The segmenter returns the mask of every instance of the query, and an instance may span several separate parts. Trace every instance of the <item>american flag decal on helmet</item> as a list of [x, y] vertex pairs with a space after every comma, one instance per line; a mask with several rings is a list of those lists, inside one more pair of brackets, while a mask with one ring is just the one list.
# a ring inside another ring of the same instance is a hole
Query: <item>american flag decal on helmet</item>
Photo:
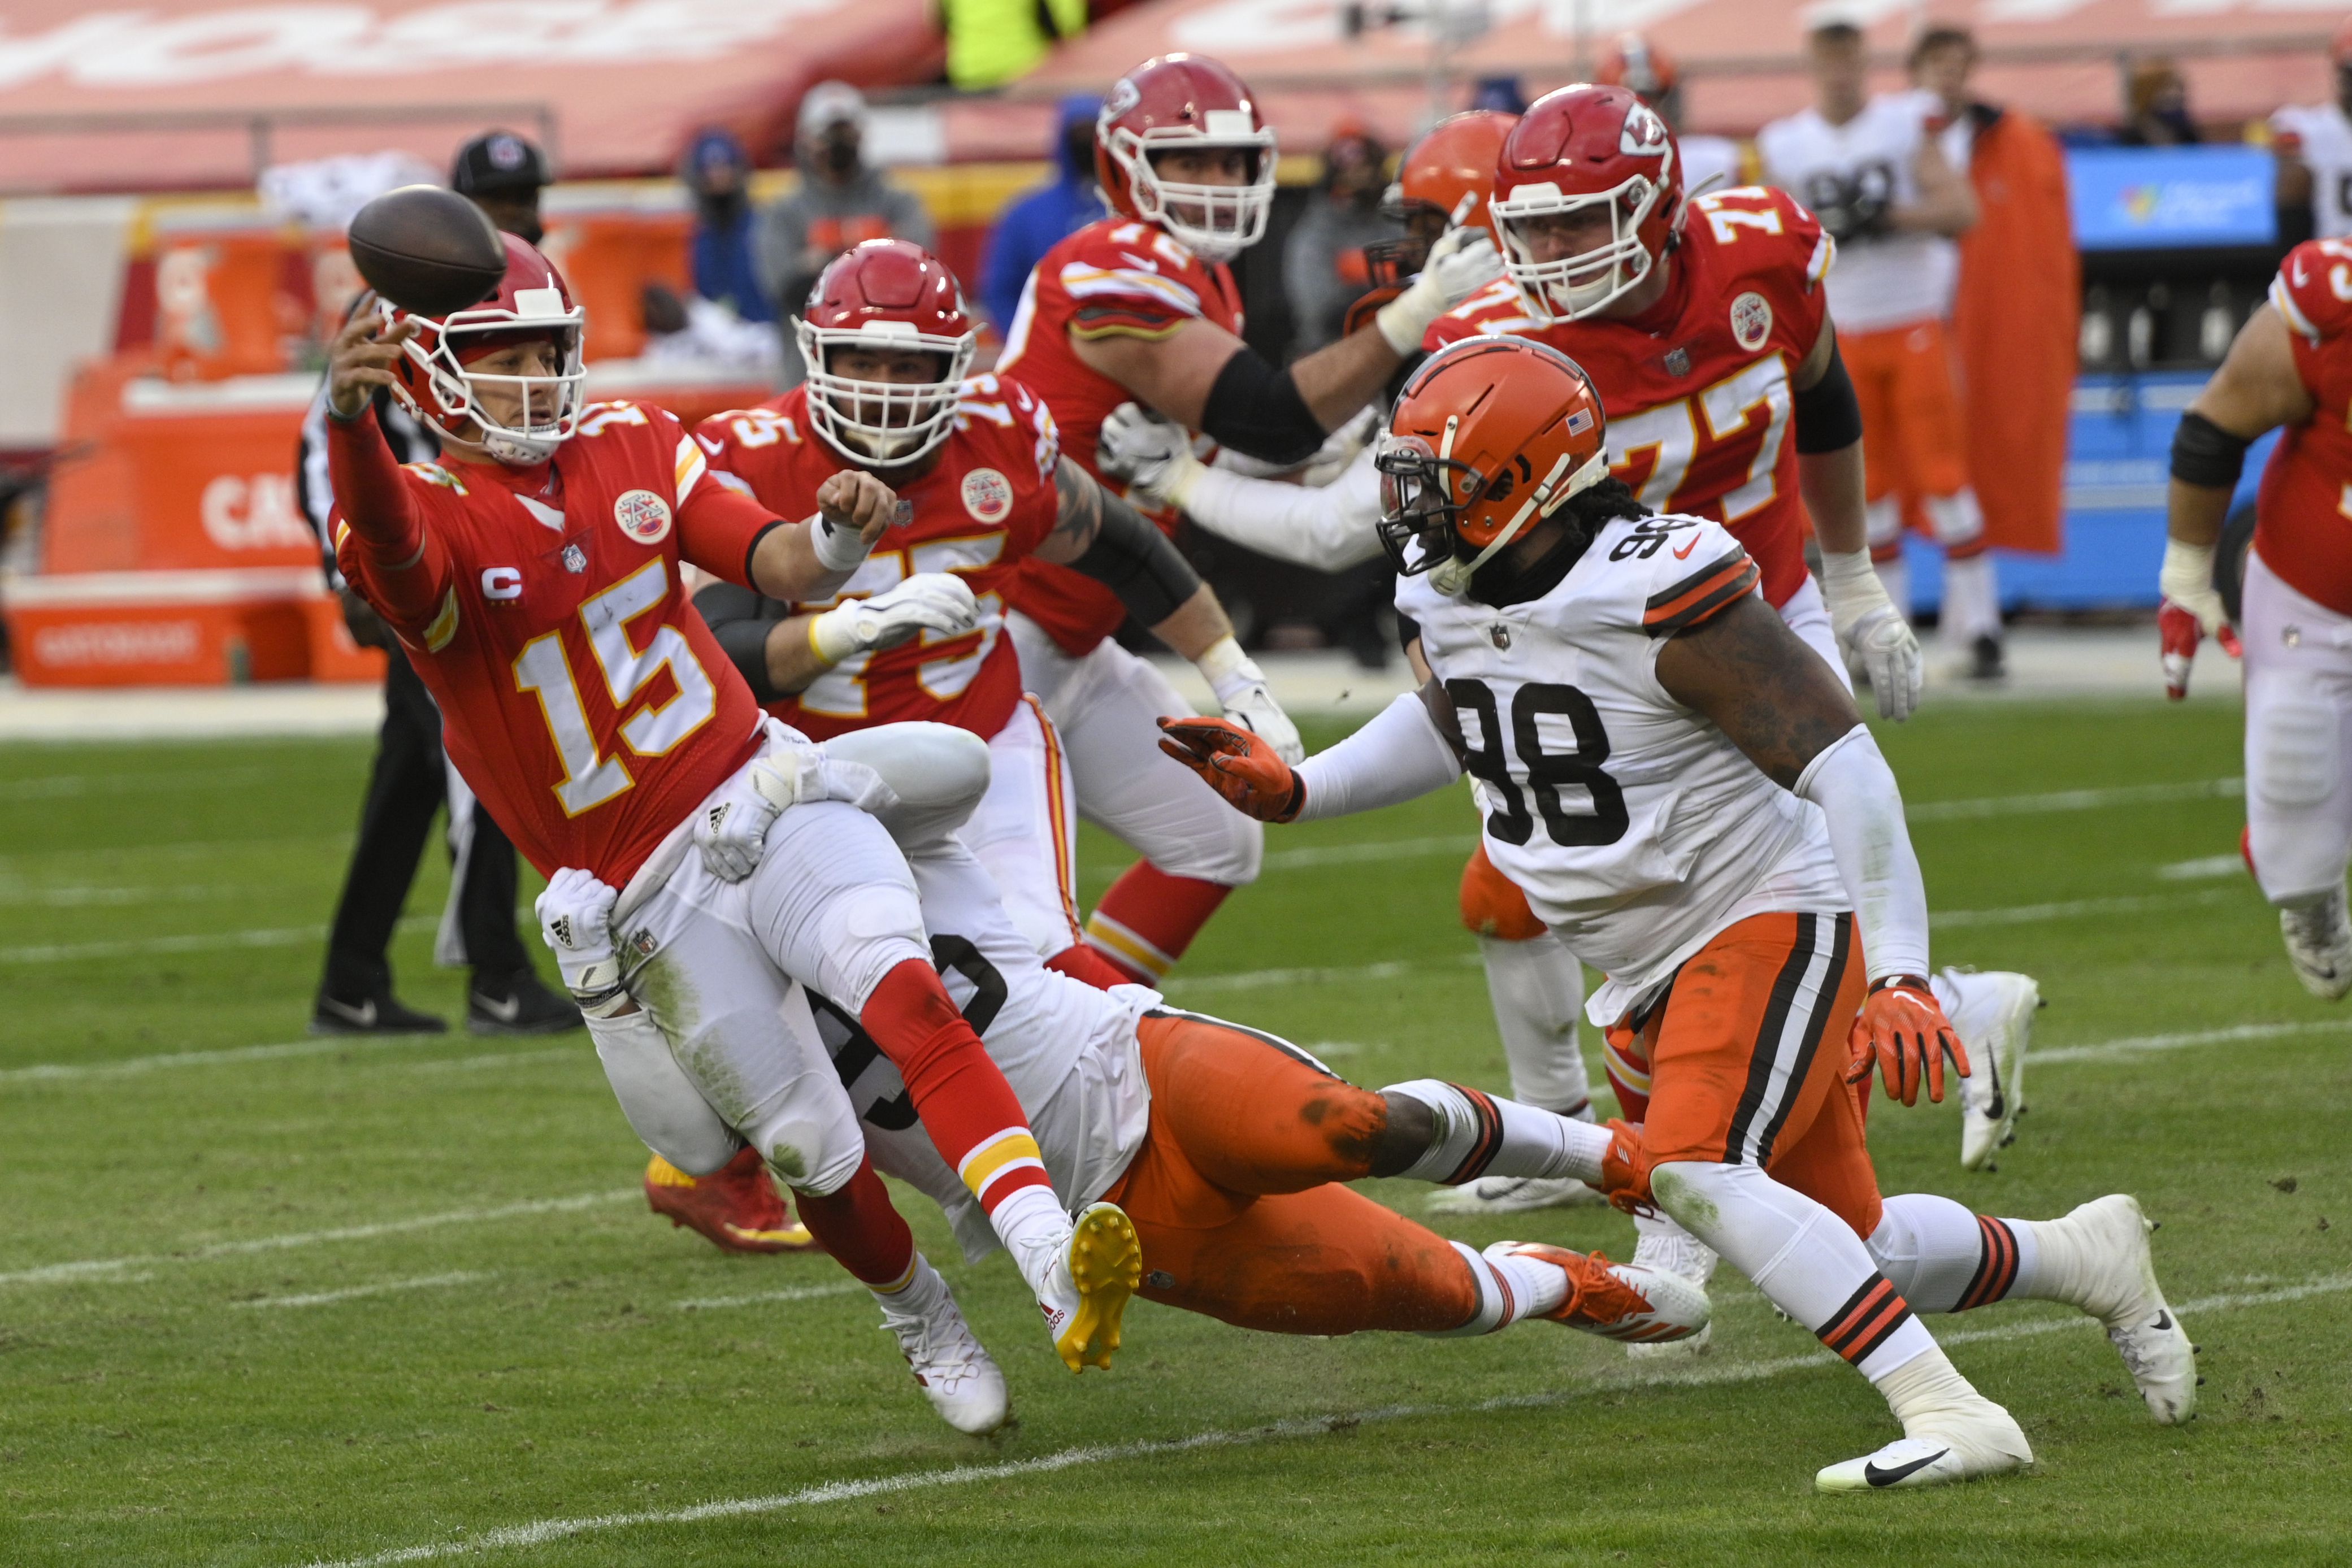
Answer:
[[1593, 421], [1590, 411], [1577, 408], [1569, 414], [1566, 423], [1567, 432], [1572, 435], [1581, 434], [1591, 427]]

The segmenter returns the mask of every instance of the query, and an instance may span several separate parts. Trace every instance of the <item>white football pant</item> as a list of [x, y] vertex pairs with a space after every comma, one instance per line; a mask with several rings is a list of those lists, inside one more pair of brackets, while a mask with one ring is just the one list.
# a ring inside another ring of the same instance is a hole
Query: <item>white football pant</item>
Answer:
[[1082, 658], [1068, 656], [1034, 622], [1014, 611], [1004, 617], [1019, 657], [1024, 688], [1037, 695], [1066, 747], [1080, 815], [1112, 832], [1167, 873], [1237, 887], [1255, 881], [1263, 855], [1263, 825], [1235, 810], [1190, 770], [1159, 751], [1159, 717], [1192, 716], [1193, 710], [1157, 670], [1108, 638]]
[[2352, 851], [2351, 732], [2343, 720], [2352, 703], [2352, 619], [2322, 606], [2288, 586], [2263, 562], [2258, 551], [2249, 551], [2243, 582], [2246, 803], [2252, 859], [2263, 894], [2274, 904], [2341, 888]]
[[991, 768], [987, 789], [959, 836], [993, 879], [1018, 931], [1045, 958], [1060, 953], [1084, 939], [1076, 904], [1074, 785], [1071, 765], [1057, 732], [1034, 697], [1024, 696], [1010, 720], [988, 743]]

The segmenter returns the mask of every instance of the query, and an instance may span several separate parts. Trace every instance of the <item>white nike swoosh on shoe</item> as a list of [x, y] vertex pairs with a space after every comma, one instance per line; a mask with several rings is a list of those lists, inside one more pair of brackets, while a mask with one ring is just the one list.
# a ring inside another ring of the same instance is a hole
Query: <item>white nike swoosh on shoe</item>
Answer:
[[472, 998], [472, 1006], [502, 1023], [512, 1023], [518, 1020], [521, 1009], [520, 996], [499, 999], [475, 993]]
[[372, 999], [356, 1008], [324, 996], [318, 998], [318, 1006], [358, 1028], [372, 1029], [377, 1024], [377, 1004]]

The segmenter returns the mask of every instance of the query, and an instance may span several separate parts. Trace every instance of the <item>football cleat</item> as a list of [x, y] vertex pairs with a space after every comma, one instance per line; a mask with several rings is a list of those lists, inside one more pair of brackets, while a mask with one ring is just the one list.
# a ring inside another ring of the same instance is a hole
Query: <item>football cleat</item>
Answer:
[[1485, 1249], [1486, 1256], [1517, 1255], [1552, 1263], [1569, 1275], [1569, 1292], [1560, 1306], [1540, 1316], [1588, 1333], [1621, 1341], [1657, 1342], [1687, 1339], [1706, 1328], [1711, 1308], [1706, 1293], [1684, 1277], [1656, 1270], [1612, 1263], [1602, 1253], [1582, 1254], [1549, 1244], [1504, 1241]]
[[478, 975], [469, 989], [467, 1025], [469, 1033], [490, 1036], [536, 1036], [564, 1032], [583, 1028], [581, 1009], [574, 1001], [547, 986], [528, 969], [496, 983]]
[[2342, 999], [2352, 988], [2352, 918], [2348, 918], [2346, 889], [2340, 885], [2329, 893], [2280, 906], [2279, 915], [2284, 947], [2298, 978], [2309, 993], [2326, 1000]]
[[2196, 1413], [2198, 1376], [2193, 1345], [2165, 1299], [2154, 1271], [2148, 1238], [2155, 1228], [2134, 1197], [2116, 1193], [2080, 1206], [2060, 1219], [2038, 1224], [2036, 1233], [2045, 1272], [2056, 1262], [2067, 1299], [2101, 1322], [2156, 1420], [2168, 1426], [2185, 1421]]
[[2021, 1427], [2001, 1406], [1973, 1393], [1964, 1401], [1917, 1418], [1906, 1437], [1865, 1456], [1825, 1468], [1816, 1474], [1815, 1490], [1826, 1493], [1850, 1493], [1942, 1485], [2025, 1469], [2032, 1464], [2032, 1453]]
[[1133, 1223], [1118, 1205], [1099, 1201], [1078, 1214], [1064, 1256], [1055, 1265], [1039, 1304], [1057, 1354], [1075, 1375], [1090, 1364], [1108, 1371], [1112, 1354], [1120, 1347], [1123, 1309], [1141, 1281], [1141, 1248]]
[[1003, 1374], [971, 1332], [946, 1283], [928, 1261], [918, 1255], [908, 1286], [883, 1300], [884, 1327], [897, 1337], [917, 1384], [943, 1419], [961, 1432], [978, 1437], [999, 1429], [1008, 1418], [1009, 1401]]
[[794, 1220], [756, 1151], [746, 1145], [720, 1170], [698, 1179], [656, 1155], [649, 1160], [643, 1183], [652, 1211], [670, 1218], [675, 1227], [689, 1227], [726, 1251], [763, 1254], [812, 1249], [818, 1244], [807, 1228]]
[[[1679, 1276], [1704, 1291], [1720, 1260], [1713, 1249], [1663, 1214], [1654, 1220], [1637, 1220], [1639, 1240], [1630, 1266]], [[1681, 1339], [1627, 1343], [1627, 1356], [1638, 1360], [1684, 1360], [1705, 1353], [1711, 1343], [1712, 1319], [1695, 1334]]]
[[407, 1007], [387, 992], [354, 1000], [338, 998], [322, 989], [316, 998], [308, 1032], [317, 1036], [360, 1036], [446, 1032], [446, 1020]]
[[1949, 1019], [1968, 1051], [1974, 1071], [1958, 1082], [1962, 1113], [1961, 1166], [1971, 1171], [1981, 1168], [1997, 1150], [2013, 1140], [2016, 1116], [2022, 1109], [2022, 1075], [2033, 1019], [2042, 1003], [2037, 983], [2029, 976], [2010, 972], [1967, 972], [1948, 968], [1941, 975], [1956, 998]]
[[1449, 1216], [1503, 1215], [1549, 1208], [1605, 1204], [1606, 1199], [1597, 1188], [1576, 1179], [1515, 1176], [1487, 1176], [1454, 1187], [1440, 1188], [1424, 1201], [1427, 1213]]

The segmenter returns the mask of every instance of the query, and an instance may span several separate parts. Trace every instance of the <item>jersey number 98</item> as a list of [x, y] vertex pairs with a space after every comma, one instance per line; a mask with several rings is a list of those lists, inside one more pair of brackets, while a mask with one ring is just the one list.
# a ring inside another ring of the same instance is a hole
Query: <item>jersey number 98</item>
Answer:
[[[1610, 742], [1595, 706], [1584, 693], [1566, 684], [1535, 683], [1521, 685], [1512, 697], [1509, 738], [1527, 778], [1525, 793], [1513, 775], [1496, 695], [1483, 680], [1465, 678], [1445, 681], [1444, 688], [1459, 714], [1475, 714], [1479, 735], [1474, 750], [1465, 733], [1465, 770], [1486, 786], [1495, 808], [1486, 819], [1486, 831], [1502, 842], [1521, 846], [1531, 838], [1535, 823], [1526, 798], [1531, 794], [1550, 840], [1564, 847], [1591, 847], [1614, 843], [1628, 831], [1629, 820], [1622, 787], [1601, 768], [1610, 753]], [[1546, 750], [1538, 721], [1547, 716], [1565, 717], [1574, 737], [1575, 750], [1565, 753]], [[1573, 786], [1589, 796], [1589, 810], [1574, 810], [1561, 791]]]

